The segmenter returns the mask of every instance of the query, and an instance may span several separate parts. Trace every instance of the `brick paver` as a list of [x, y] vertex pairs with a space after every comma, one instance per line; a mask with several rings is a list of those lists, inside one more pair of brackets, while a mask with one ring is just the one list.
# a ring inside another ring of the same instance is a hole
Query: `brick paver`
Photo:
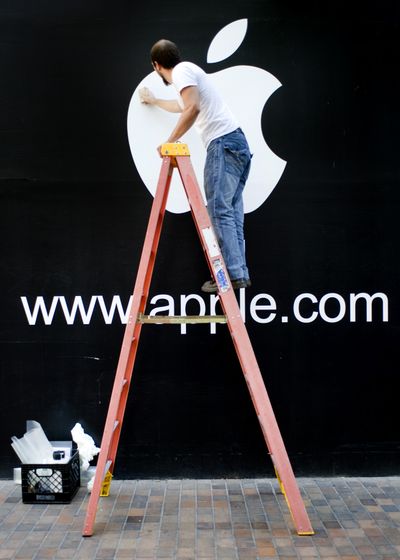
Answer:
[[43, 560], [47, 559], [118, 560], [127, 558], [141, 560], [155, 559], [200, 560], [279, 560], [344, 559], [388, 560], [400, 559], [400, 477], [382, 478], [303, 478], [298, 480], [315, 532], [313, 537], [301, 537], [296, 534], [287, 506], [275, 479], [233, 480], [166, 480], [112, 481], [110, 497], [100, 499], [96, 520], [95, 533], [92, 537], [81, 537], [87, 502], [87, 491], [82, 487], [70, 504], [28, 505], [21, 502], [21, 487], [10, 481], [0, 481], [0, 559], [18, 559]]

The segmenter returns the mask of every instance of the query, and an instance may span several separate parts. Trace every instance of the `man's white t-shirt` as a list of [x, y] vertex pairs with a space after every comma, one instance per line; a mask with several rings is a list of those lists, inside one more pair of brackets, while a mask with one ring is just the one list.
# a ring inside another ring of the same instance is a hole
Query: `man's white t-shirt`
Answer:
[[184, 61], [178, 64], [173, 68], [172, 75], [172, 83], [179, 94], [185, 87], [194, 86], [198, 88], [200, 100], [200, 111], [196, 120], [195, 125], [199, 132], [206, 149], [211, 141], [221, 136], [229, 133], [237, 129], [239, 125], [235, 118], [212, 83], [207, 74], [198, 66], [193, 63]]

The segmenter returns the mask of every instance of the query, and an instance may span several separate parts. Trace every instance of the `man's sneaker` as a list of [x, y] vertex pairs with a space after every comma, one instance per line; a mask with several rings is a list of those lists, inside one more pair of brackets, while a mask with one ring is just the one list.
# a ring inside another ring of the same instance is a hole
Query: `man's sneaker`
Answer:
[[241, 279], [233, 280], [231, 282], [233, 289], [237, 289], [246, 288], [251, 286], [251, 282], [250, 279], [249, 279], [239, 278]]
[[[209, 280], [204, 283], [201, 288], [202, 291], [208, 293], [217, 293], [218, 291], [218, 287], [217, 283], [213, 280]], [[241, 279], [232, 280], [231, 283], [233, 289], [239, 289], [249, 287], [251, 286], [251, 282], [250, 279], [249, 279], [239, 278]]]
[[213, 280], [208, 280], [202, 285], [201, 290], [206, 293], [214, 293], [218, 292], [218, 288], [217, 283]]

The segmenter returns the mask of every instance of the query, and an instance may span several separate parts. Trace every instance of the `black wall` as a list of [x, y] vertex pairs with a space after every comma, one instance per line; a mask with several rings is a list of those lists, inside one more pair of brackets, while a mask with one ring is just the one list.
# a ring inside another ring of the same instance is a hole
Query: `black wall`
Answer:
[[[314, 3], [294, 7], [288, 2], [249, 1], [243, 2], [154, 2], [140, 7], [126, 1], [13, 2], [0, 1], [0, 236], [2, 248], [0, 264], [0, 475], [7, 478], [19, 461], [10, 446], [11, 435], [23, 436], [26, 419], [39, 420], [50, 439], [68, 439], [70, 429], [79, 421], [99, 445], [124, 328], [118, 315], [107, 325], [97, 299], [87, 325], [78, 315], [68, 325], [61, 301], [71, 309], [78, 295], [87, 309], [98, 295], [109, 308], [116, 294], [125, 309], [131, 294], [152, 199], [138, 175], [130, 153], [126, 129], [128, 105], [138, 82], [151, 71], [148, 48], [163, 35], [177, 42], [185, 56], [210, 71], [243, 63], [266, 69], [283, 83], [268, 101], [262, 117], [263, 133], [271, 149], [288, 163], [283, 176], [266, 203], [246, 217], [246, 236], [253, 287], [246, 291], [246, 323], [288, 451], [298, 474], [396, 474], [400, 452], [396, 383], [398, 375], [399, 300], [398, 219], [400, 207], [398, 141], [399, 123], [399, 16], [396, 2]], [[185, 335], [178, 327], [144, 327], [116, 465], [116, 476], [256, 476], [272, 474], [271, 465], [228, 332], [222, 325], [211, 335], [209, 326], [189, 326]], [[208, 273], [189, 214], [167, 214], [151, 294], [171, 296], [178, 308], [181, 294], [198, 293]], [[248, 17], [249, 27], [242, 46], [229, 59], [210, 67], [206, 62], [207, 49], [214, 35], [229, 22]], [[278, 310], [256, 312], [262, 319], [276, 313], [269, 323], [252, 319], [250, 302], [261, 293], [273, 297]], [[42, 297], [47, 310], [55, 303], [54, 315], [45, 322], [41, 313], [29, 322], [24, 301], [31, 313]], [[367, 316], [365, 299], [354, 300], [353, 294], [377, 295]], [[303, 294], [297, 312], [292, 305]]]

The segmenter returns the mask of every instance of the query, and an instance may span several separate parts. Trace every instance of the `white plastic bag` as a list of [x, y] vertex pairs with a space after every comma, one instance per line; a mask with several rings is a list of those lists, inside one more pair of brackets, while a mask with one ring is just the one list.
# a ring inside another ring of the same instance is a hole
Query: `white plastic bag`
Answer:
[[80, 460], [80, 464], [81, 472], [88, 470], [90, 462], [99, 452], [100, 448], [96, 447], [95, 443], [92, 437], [85, 433], [80, 423], [76, 423], [74, 427], [71, 431], [72, 439], [77, 444], [79, 453]]

